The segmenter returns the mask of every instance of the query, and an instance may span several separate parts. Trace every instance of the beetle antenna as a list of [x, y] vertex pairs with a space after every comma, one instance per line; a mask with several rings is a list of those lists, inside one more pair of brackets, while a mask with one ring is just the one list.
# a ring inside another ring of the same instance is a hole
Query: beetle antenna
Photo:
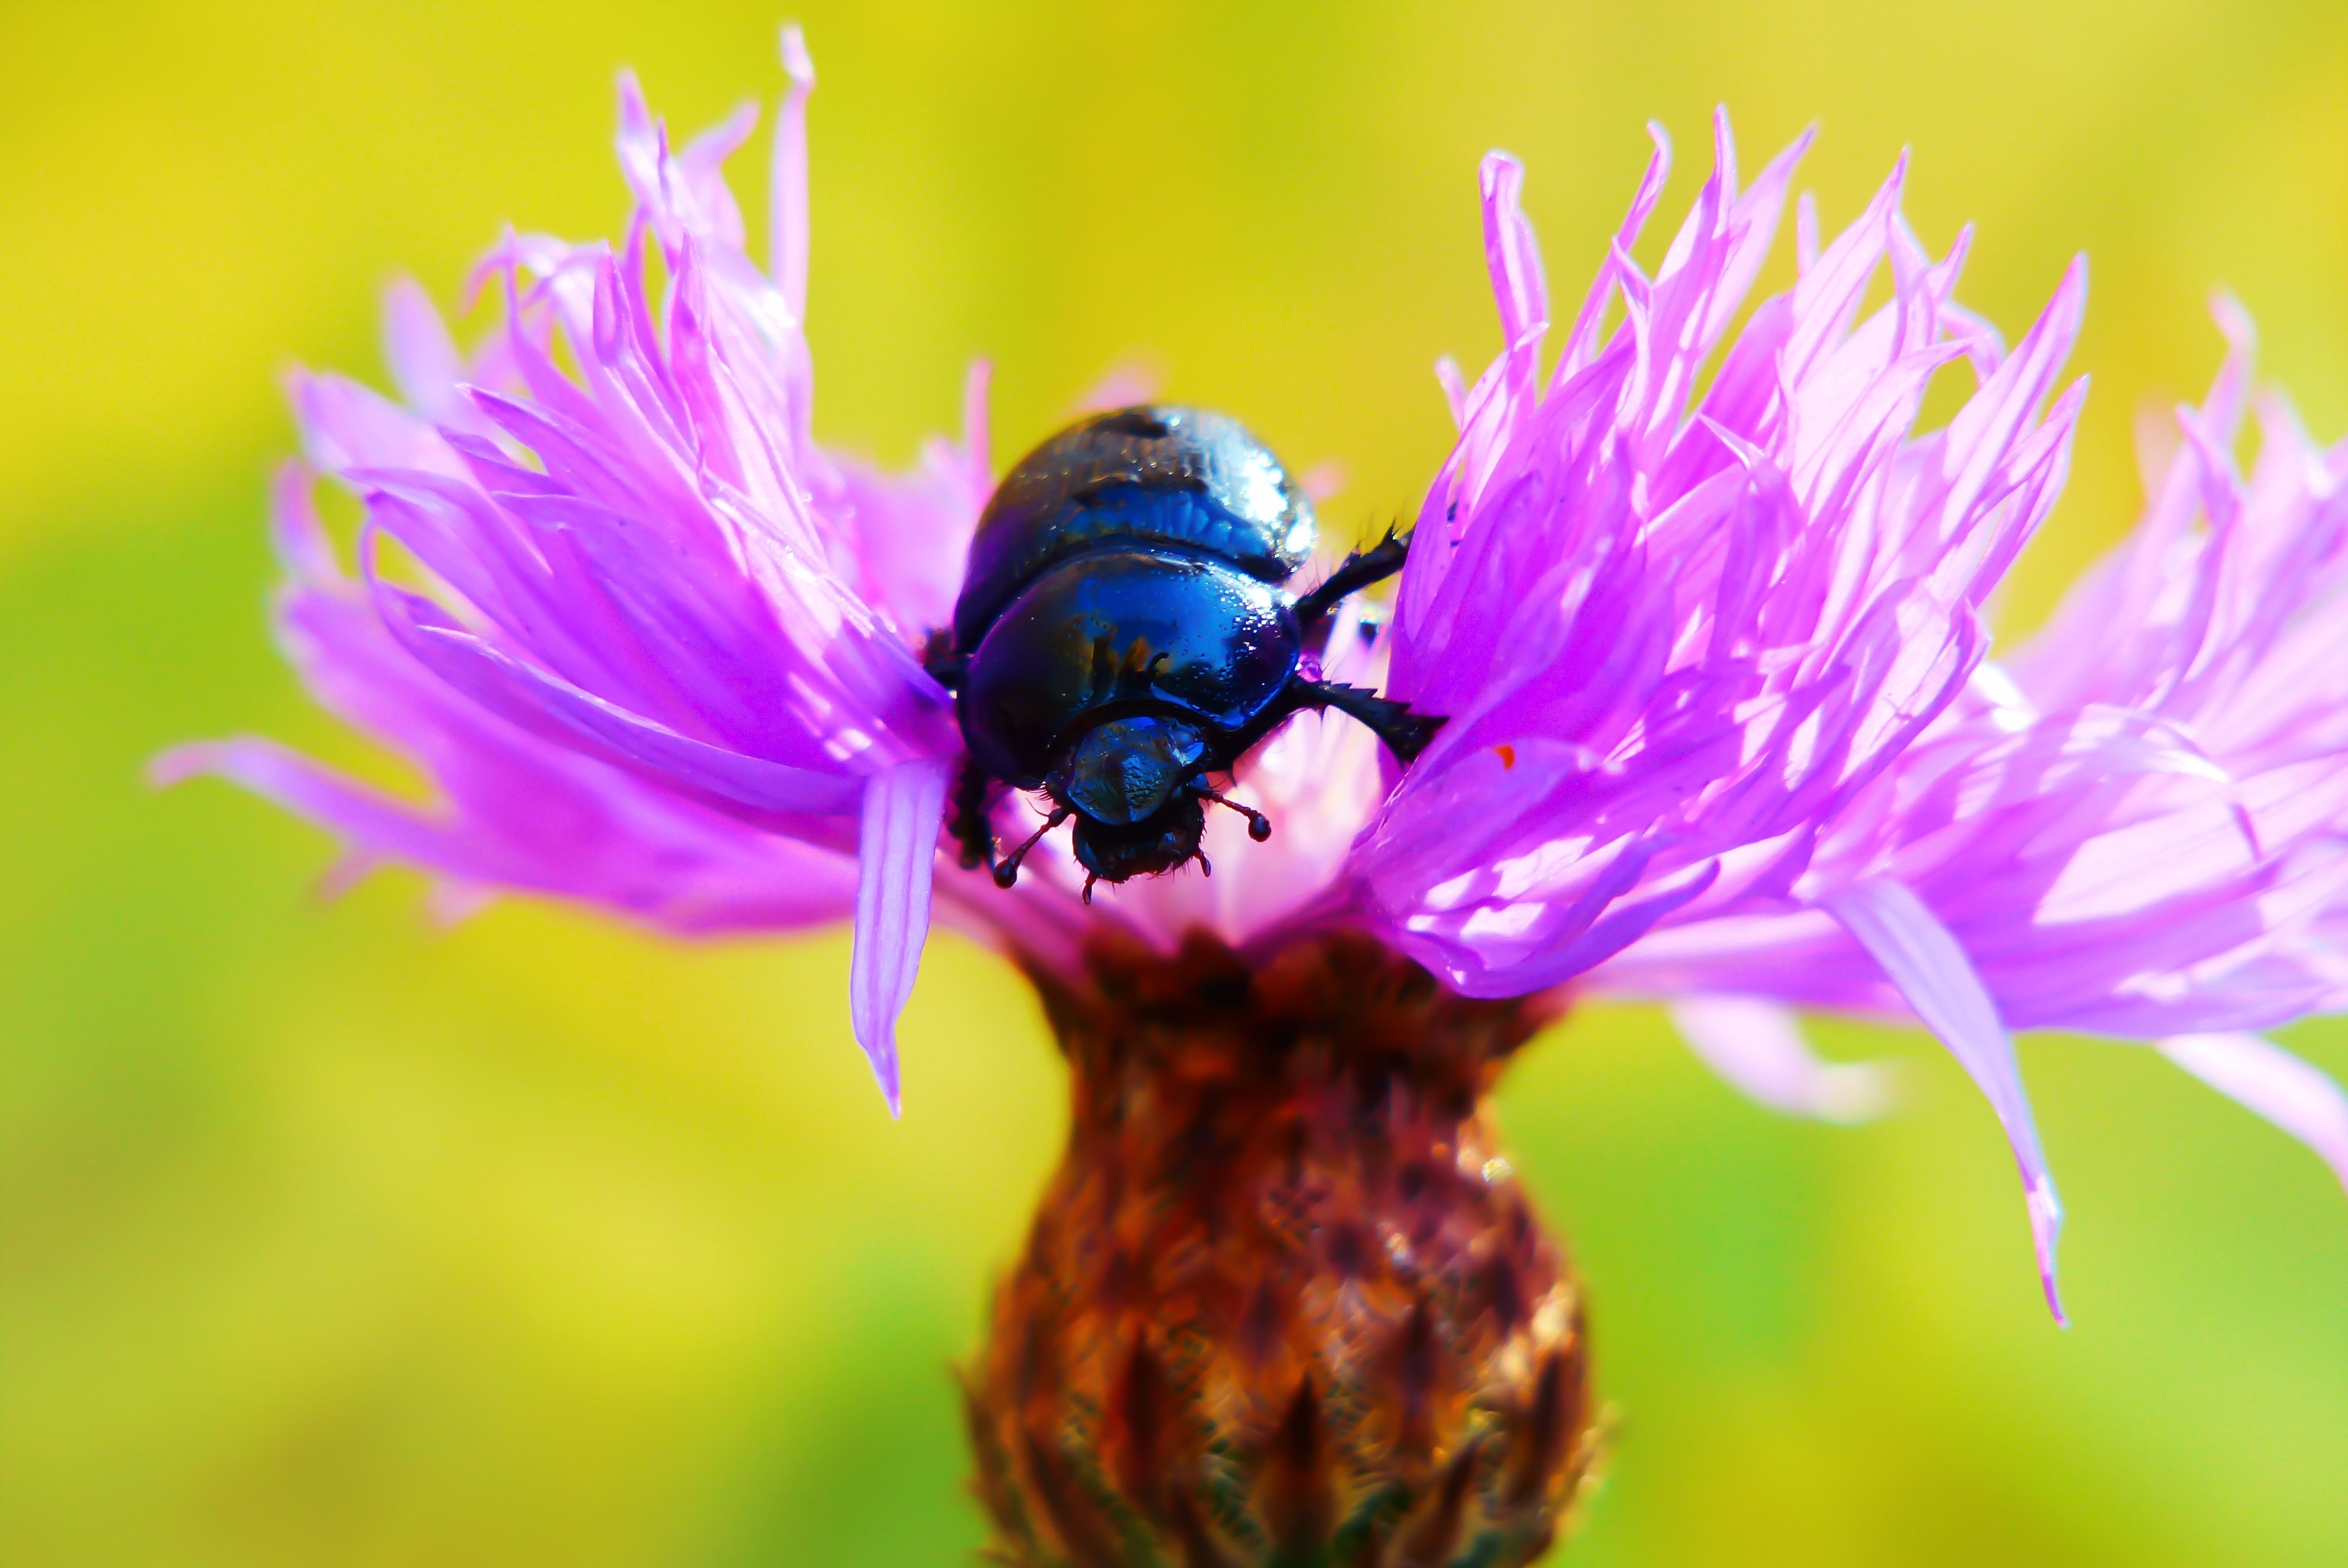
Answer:
[[994, 867], [994, 877], [999, 887], [1007, 889], [1014, 886], [1021, 863], [1025, 856], [1045, 835], [1072, 815], [1069, 807], [1057, 806], [1034, 834]]
[[1250, 837], [1258, 844], [1267, 841], [1272, 834], [1272, 822], [1263, 814], [1233, 800], [1200, 782], [1193, 787], [1201, 798], [1221, 804], [1248, 818]]

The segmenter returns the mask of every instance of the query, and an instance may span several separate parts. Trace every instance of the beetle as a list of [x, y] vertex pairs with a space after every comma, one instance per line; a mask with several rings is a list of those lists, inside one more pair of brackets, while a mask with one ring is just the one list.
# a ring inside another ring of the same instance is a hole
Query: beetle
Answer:
[[[1292, 713], [1334, 708], [1365, 723], [1406, 766], [1445, 722], [1370, 691], [1307, 676], [1303, 658], [1326, 641], [1329, 616], [1345, 597], [1401, 569], [1408, 541], [1390, 532], [1300, 598], [1285, 586], [1312, 553], [1316, 530], [1310, 504], [1267, 447], [1231, 417], [1189, 406], [1154, 405], [1121, 408], [1082, 420], [1045, 440], [1004, 476], [976, 524], [951, 627], [932, 635], [924, 667], [953, 693], [968, 754], [954, 791], [951, 826], [965, 866], [988, 866], [1000, 886], [1014, 886], [1022, 859], [1045, 835], [1073, 816], [1072, 849], [1093, 884], [1172, 870], [1193, 859], [1212, 874], [1200, 844], [1208, 803], [1244, 814], [1255, 842], [1270, 837], [1269, 819], [1222, 794], [1210, 782]], [[1000, 859], [988, 813], [1004, 788], [1044, 792], [1051, 804], [1037, 832]]]

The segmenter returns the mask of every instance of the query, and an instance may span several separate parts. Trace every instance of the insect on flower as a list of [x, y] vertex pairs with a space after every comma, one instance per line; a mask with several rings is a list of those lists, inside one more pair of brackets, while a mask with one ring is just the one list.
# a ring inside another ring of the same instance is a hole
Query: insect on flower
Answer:
[[[2060, 492], [2085, 384], [2061, 382], [2085, 296], [2076, 262], [2013, 345], [1955, 299], [1971, 231], [1935, 259], [1900, 214], [1905, 161], [1839, 235], [1799, 204], [1793, 286], [1747, 307], [1807, 138], [1743, 182], [1724, 113], [1708, 177], [1652, 276], [1632, 259], [1669, 172], [1663, 136], [1588, 294], [1555, 318], [1512, 159], [1483, 163], [1484, 244], [1504, 347], [1477, 380], [1440, 369], [1458, 433], [1412, 524], [1290, 596], [1313, 541], [1310, 508], [1268, 451], [1223, 416], [1155, 405], [1098, 415], [994, 477], [982, 366], [970, 378], [963, 436], [891, 477], [816, 443], [805, 318], [807, 56], [793, 30], [775, 148], [775, 230], [761, 269], [720, 171], [755, 110], [677, 149], [623, 77], [618, 152], [636, 208], [621, 247], [510, 235], [482, 264], [505, 317], [469, 354], [412, 284], [394, 290], [388, 331], [398, 402], [328, 374], [295, 380], [305, 452], [274, 487], [281, 639], [320, 700], [423, 765], [438, 798], [400, 800], [255, 738], [180, 747], [156, 774], [221, 774], [332, 828], [354, 873], [391, 858], [427, 866], [457, 905], [504, 888], [577, 899], [672, 933], [796, 931], [851, 920], [850, 1017], [892, 1112], [900, 1100], [895, 1032], [933, 916], [1004, 952], [1034, 980], [1071, 1066], [1073, 1135], [967, 1383], [981, 1482], [1007, 1562], [1524, 1563], [1546, 1548], [1594, 1471], [1598, 1432], [1580, 1286], [1501, 1159], [1484, 1104], [1505, 1062], [1575, 992], [1662, 999], [1704, 1059], [1760, 1102], [1844, 1120], [1881, 1102], [1871, 1069], [1819, 1062], [1787, 1008], [1850, 1008], [1922, 1022], [1983, 1091], [2014, 1154], [2049, 1307], [2061, 1213], [2008, 1031], [2058, 1027], [2144, 1043], [2304, 1141], [2348, 1181], [2348, 1096], [2258, 1032], [2348, 1001], [2348, 443], [2319, 448], [2271, 397], [2256, 472], [2233, 466], [2250, 368], [2248, 320], [2220, 307], [2233, 354], [2167, 464], [2144, 525], [2013, 661], [1992, 662], [1982, 608]], [[345, 570], [311, 502], [322, 474], [364, 502], [356, 576]], [[1973, 385], [1944, 428], [1918, 428], [1926, 386], [1945, 368]], [[1391, 611], [1372, 617], [1346, 597], [1391, 576]]]
[[[1366, 723], [1406, 765], [1426, 747], [1441, 723], [1365, 691], [1301, 673], [1302, 656], [1326, 647], [1330, 617], [1344, 598], [1402, 569], [1408, 544], [1394, 536], [1348, 559], [1301, 600], [1281, 587], [1308, 557], [1316, 538], [1311, 507], [1269, 451], [1229, 417], [1185, 407], [1135, 406], [1088, 418], [1045, 442], [1006, 475], [977, 523], [952, 630], [926, 666], [958, 698], [957, 712], [969, 752], [955, 794], [952, 825], [965, 867], [986, 864], [1005, 889], [1042, 835], [1074, 815], [1073, 850], [1091, 884], [1210, 863], [1200, 846], [1205, 801], [1238, 811], [1258, 844], [1271, 836], [1271, 820], [1208, 783], [1298, 712], [1333, 707]], [[1053, 808], [1030, 837], [998, 864], [990, 812], [997, 782], [1048, 794]]]

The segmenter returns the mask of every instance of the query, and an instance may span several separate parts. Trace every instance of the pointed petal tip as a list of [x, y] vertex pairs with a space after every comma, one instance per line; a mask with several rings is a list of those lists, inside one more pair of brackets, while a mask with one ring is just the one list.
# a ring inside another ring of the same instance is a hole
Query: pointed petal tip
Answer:
[[782, 64], [788, 77], [797, 88], [802, 91], [811, 90], [816, 84], [815, 67], [806, 45], [802, 25], [796, 20], [785, 23], [780, 31], [780, 52]]
[[851, 1001], [851, 1025], [858, 1047], [863, 1053], [892, 1120], [901, 1116], [901, 1065], [895, 1038], [895, 1015], [884, 1012], [878, 1016], [852, 995]]
[[2058, 1327], [2068, 1328], [2072, 1324], [2061, 1299], [2057, 1284], [2056, 1250], [2064, 1218], [2063, 1210], [2050, 1179], [2041, 1176], [2037, 1181], [2026, 1183], [2025, 1194], [2042, 1287], [2050, 1313]]
[[413, 274], [406, 271], [394, 272], [384, 286], [384, 298], [386, 310], [394, 312], [437, 312], [429, 293]]
[[2064, 1215], [2036, 1132], [2011, 1041], [1993, 999], [1956, 937], [1904, 882], [1877, 876], [1837, 890], [1819, 901], [1875, 962], [1928, 1029], [1941, 1040], [1987, 1098], [2005, 1135], [2020, 1173], [2042, 1285], [2057, 1324], [2068, 1325], [2055, 1285], [2055, 1247]]
[[192, 743], [172, 747], [150, 758], [141, 771], [148, 787], [160, 790], [170, 787], [194, 776], [214, 771], [218, 747], [212, 743]]
[[1649, 136], [1652, 149], [1648, 170], [1642, 184], [1659, 182], [1664, 170], [1669, 169], [1673, 146], [1669, 131], [1662, 121], [1652, 119], [1646, 122], [1645, 128]]
[[623, 67], [616, 75], [616, 87], [623, 129], [646, 128], [653, 125], [653, 118], [639, 79], [633, 68]]
[[[1771, 159], [1757, 183], [1762, 184], [1776, 181], [1781, 192], [1794, 171], [1813, 149], [1820, 131], [1818, 124], [1813, 120]], [[1775, 200], [1782, 200], [1782, 195]]]
[[2055, 298], [2066, 303], [2074, 313], [2082, 308], [2089, 277], [2089, 257], [2084, 250], [2075, 253], [2066, 266], [2058, 285]]
[[2183, 1035], [2155, 1042], [2155, 1049], [2171, 1062], [2302, 1142], [2325, 1162], [2344, 1189], [2348, 1189], [2348, 1093], [2330, 1073], [2258, 1034], [2240, 1032]]
[[2207, 305], [2229, 346], [2235, 354], [2246, 356], [2254, 352], [2257, 343], [2257, 332], [2254, 321], [2238, 296], [2229, 288], [2221, 286], [2212, 290]]
[[1794, 1015], [1781, 1005], [1757, 998], [1692, 995], [1674, 1000], [1667, 1009], [1673, 1023], [1697, 1056], [1737, 1090], [1758, 1103], [1778, 1112], [1849, 1126], [1873, 1120], [1893, 1108], [1896, 1102], [1895, 1062], [1834, 1063], [1813, 1053]]
[[891, 1120], [901, 1120], [901, 1095], [900, 1069], [892, 1039], [865, 1048], [868, 1060]]
[[1509, 151], [1496, 148], [1487, 151], [1479, 162], [1479, 182], [1488, 197], [1497, 190], [1502, 180], [1513, 175], [1520, 182], [1523, 170], [1523, 162]]
[[947, 764], [925, 758], [899, 764], [872, 776], [866, 784], [860, 827], [859, 879], [850, 948], [850, 1014], [855, 1032], [895, 1116], [900, 1105], [895, 1024], [913, 988], [930, 921], [932, 878], [947, 782]]
[[990, 356], [974, 356], [966, 369], [963, 389], [963, 442], [965, 456], [982, 486], [992, 482], [991, 430], [989, 398], [994, 367]]

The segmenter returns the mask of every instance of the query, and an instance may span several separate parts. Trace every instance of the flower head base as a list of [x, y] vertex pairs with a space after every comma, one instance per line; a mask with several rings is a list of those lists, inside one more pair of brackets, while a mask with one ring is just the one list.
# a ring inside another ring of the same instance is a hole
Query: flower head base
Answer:
[[1074, 1089], [1069, 1153], [1045, 1191], [1027, 1247], [998, 1292], [991, 1342], [966, 1378], [979, 1488], [1009, 1562], [1041, 1564], [1386, 1563], [1429, 1568], [1509, 1568], [1539, 1557], [1594, 1474], [1601, 1447], [1581, 1288], [1498, 1153], [1483, 1098], [1509, 1054], [1548, 1020], [1542, 999], [1478, 999], [1447, 993], [1423, 968], [1354, 934], [1303, 940], [1255, 965], [1197, 931], [1169, 956], [1126, 938], [1097, 940], [1082, 974], [1039, 968], [1034, 976], [1070, 1065]]
[[[1971, 234], [1933, 259], [1900, 215], [1904, 161], [1854, 223], [1829, 241], [1801, 205], [1793, 288], [1747, 307], [1806, 139], [1742, 186], [1725, 116], [1708, 178], [1652, 277], [1631, 259], [1669, 168], [1663, 138], [1591, 290], [1559, 335], [1511, 159], [1484, 164], [1485, 241], [1505, 346], [1473, 384], [1442, 367], [1460, 436], [1428, 488], [1389, 614], [1358, 603], [1334, 617], [1319, 672], [1449, 720], [1406, 769], [1342, 714], [1300, 713], [1238, 760], [1224, 794], [1278, 825], [1267, 844], [1240, 813], [1210, 813], [1200, 845], [1217, 868], [1105, 885], [1087, 907], [1083, 866], [1047, 837], [1013, 890], [959, 866], [941, 828], [965, 736], [922, 650], [952, 619], [970, 535], [993, 487], [982, 366], [970, 378], [964, 431], [905, 476], [880, 475], [816, 443], [806, 338], [805, 111], [814, 73], [788, 32], [768, 265], [756, 266], [719, 167], [753, 128], [750, 109], [679, 149], [623, 80], [618, 152], [636, 208], [619, 248], [509, 235], [478, 275], [504, 300], [503, 323], [466, 355], [412, 285], [393, 291], [389, 334], [398, 403], [328, 374], [294, 380], [306, 454], [274, 489], [283, 641], [320, 700], [424, 767], [438, 796], [423, 806], [365, 788], [259, 740], [185, 747], [159, 771], [222, 773], [329, 826], [349, 845], [348, 871], [398, 857], [435, 872], [452, 907], [505, 887], [572, 897], [672, 931], [789, 930], [852, 918], [851, 1015], [891, 1107], [899, 1095], [894, 1031], [932, 917], [1069, 976], [1101, 932], [1169, 954], [1198, 928], [1251, 961], [1343, 931], [1408, 955], [1464, 997], [1514, 998], [1567, 984], [1670, 999], [1706, 1058], [1773, 1104], [1849, 1115], [1876, 1098], [1863, 1070], [1822, 1069], [1779, 1009], [1807, 1004], [1912, 1014], [1945, 1040], [1996, 1107], [2022, 1168], [2049, 1289], [2058, 1214], [2006, 1031], [2049, 1025], [2140, 1038], [2323, 1149], [2348, 1179], [2348, 1105], [2325, 1078], [2244, 1031], [2342, 1003], [2348, 739], [2339, 629], [2348, 448], [2317, 451], [2273, 404], [2258, 471], [2244, 481], [2227, 456], [2247, 398], [2248, 326], [2208, 405], [2190, 413], [2144, 528], [2007, 667], [1987, 664], [1982, 606], [2058, 493], [2084, 384], [2060, 384], [2085, 289], [2076, 264], [2012, 350], [1953, 298]], [[355, 577], [341, 569], [309, 505], [319, 473], [365, 501]], [[1945, 370], [1974, 386], [1945, 428], [1917, 431], [1925, 387]], [[1045, 815], [1016, 794], [994, 806], [989, 827], [1017, 844]]]

